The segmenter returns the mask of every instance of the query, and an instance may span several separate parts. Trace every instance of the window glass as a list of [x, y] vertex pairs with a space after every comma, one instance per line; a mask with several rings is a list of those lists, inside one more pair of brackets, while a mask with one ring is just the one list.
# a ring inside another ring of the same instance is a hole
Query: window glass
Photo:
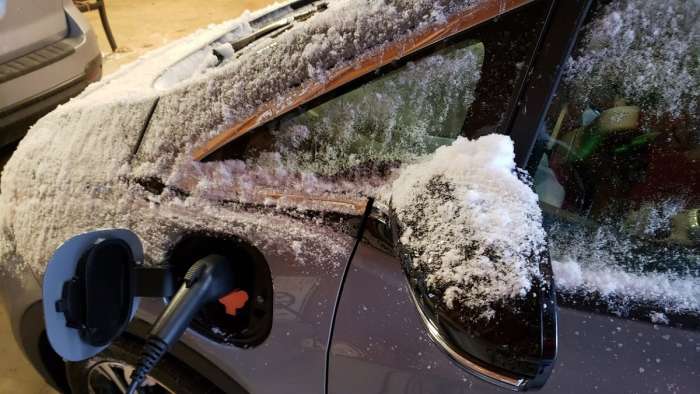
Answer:
[[522, 80], [547, 11], [547, 2], [534, 2], [526, 6], [393, 62], [332, 91], [231, 141], [208, 156], [204, 162], [191, 162], [192, 170], [174, 181], [182, 190], [196, 190], [206, 197], [314, 211], [318, 210], [359, 214], [364, 196], [374, 195], [392, 179], [397, 168], [454, 141], [459, 135], [472, 138], [499, 131], [514, 103], [514, 93]]
[[571, 300], [602, 300], [605, 309], [622, 315], [635, 311], [655, 321], [666, 322], [669, 315], [697, 314], [700, 308], [700, 134], [698, 108], [700, 33], [697, 20], [700, 4], [692, 1], [644, 2], [630, 0], [614, 2], [597, 10], [566, 69], [565, 76], [547, 119], [546, 130], [541, 134], [531, 166], [535, 173], [535, 187], [546, 214], [556, 281], [560, 292]]
[[385, 170], [411, 158], [431, 152], [441, 145], [450, 144], [460, 134], [470, 106], [474, 100], [474, 92], [479, 78], [484, 55], [484, 46], [477, 42], [461, 42], [441, 49], [427, 56], [380, 76], [365, 84], [314, 107], [285, 116], [252, 133], [247, 140], [237, 143], [239, 151], [237, 157], [251, 164], [267, 167], [283, 167], [287, 170], [311, 173], [324, 177], [350, 176]]

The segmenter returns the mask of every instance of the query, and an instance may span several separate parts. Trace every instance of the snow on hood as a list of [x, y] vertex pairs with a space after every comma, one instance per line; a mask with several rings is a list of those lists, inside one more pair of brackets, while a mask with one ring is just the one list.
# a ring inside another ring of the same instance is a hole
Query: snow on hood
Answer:
[[441, 296], [446, 306], [451, 309], [457, 305], [487, 312], [482, 315], [488, 317], [489, 306], [496, 302], [525, 296], [530, 289], [533, 278], [539, 276], [539, 256], [545, 249], [545, 236], [537, 196], [530, 187], [519, 178], [514, 161], [513, 144], [509, 137], [495, 134], [472, 140], [459, 137], [451, 146], [441, 147], [431, 156], [401, 169], [400, 174], [391, 187], [390, 198], [401, 226], [400, 242], [411, 257], [411, 269], [426, 274], [428, 288]]

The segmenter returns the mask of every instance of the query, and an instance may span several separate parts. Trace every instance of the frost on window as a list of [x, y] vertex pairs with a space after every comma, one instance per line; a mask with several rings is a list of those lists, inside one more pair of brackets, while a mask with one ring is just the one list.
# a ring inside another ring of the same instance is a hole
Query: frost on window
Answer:
[[622, 0], [615, 1], [599, 10], [594, 20], [585, 32], [582, 44], [576, 51], [567, 68], [565, 80], [571, 86], [575, 98], [583, 104], [599, 106], [619, 98], [641, 106], [650, 116], [679, 118], [698, 117], [700, 90], [700, 23], [700, 2], [693, 0], [650, 1], [644, 0]]
[[547, 128], [538, 141], [535, 187], [545, 211], [556, 282], [561, 293], [572, 296], [575, 301], [601, 299], [608, 310], [621, 314], [633, 313], [637, 308], [655, 309], [660, 313], [700, 313], [700, 228], [698, 223], [700, 204], [700, 127], [699, 119], [700, 55], [700, 3], [696, 1], [655, 2], [624, 0], [610, 3], [596, 11], [566, 71], [566, 76], [547, 117]]
[[[687, 211], [681, 211], [661, 227], [650, 226], [643, 229], [635, 227], [643, 222], [635, 222], [632, 228], [629, 222], [621, 221], [615, 222], [613, 215], [605, 216], [602, 223], [595, 226], [575, 225], [565, 220], [556, 220], [548, 226], [550, 238], [550, 250], [557, 284], [564, 293], [585, 296], [595, 294], [607, 299], [609, 309], [615, 313], [627, 314], [640, 305], [656, 306], [667, 312], [683, 313], [687, 312], [696, 313], [700, 310], [700, 248], [693, 247], [683, 222], [687, 219]], [[654, 228], [654, 233], [643, 232]], [[632, 211], [630, 216], [638, 214]]]
[[455, 140], [462, 130], [480, 74], [484, 50], [483, 45], [478, 43], [461, 43], [435, 52], [429, 56], [410, 62], [367, 83], [300, 113], [288, 115], [225, 147], [224, 160], [217, 163], [203, 163], [203, 167], [220, 165], [221, 171], [245, 169], [269, 174], [265, 177], [276, 187], [319, 188], [325, 191], [358, 191], [355, 181], [362, 183], [373, 177], [386, 178], [393, 168]]

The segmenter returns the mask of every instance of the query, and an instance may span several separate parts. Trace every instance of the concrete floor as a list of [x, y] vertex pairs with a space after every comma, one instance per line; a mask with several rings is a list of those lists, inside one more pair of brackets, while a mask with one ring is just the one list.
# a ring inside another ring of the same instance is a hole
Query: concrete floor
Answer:
[[[103, 74], [106, 75], [116, 70], [121, 66], [134, 60], [146, 52], [212, 23], [217, 23], [237, 17], [246, 10], [255, 10], [273, 2], [269, 0], [211, 0], [203, 1], [181, 0], [107, 0], [107, 14], [119, 49], [113, 53], [108, 45], [97, 12], [91, 12], [86, 15], [97, 33], [99, 44], [104, 56]], [[20, 393], [33, 394], [55, 393], [32, 368], [15, 343], [4, 307], [0, 306], [0, 353], [2, 360], [0, 364], [0, 394]]]
[[15, 393], [38, 394], [56, 393], [53, 389], [45, 383], [41, 377], [34, 370], [14, 342], [14, 338], [11, 332], [10, 325], [4, 307], [0, 307], [0, 352], [3, 361], [0, 364], [0, 393], [5, 394]]
[[86, 13], [87, 17], [96, 30], [100, 46], [105, 57], [104, 73], [109, 74], [124, 64], [129, 63], [148, 51], [213, 23], [219, 23], [236, 17], [247, 10], [255, 10], [274, 2], [270, 0], [208, 0], [204, 1], [182, 0], [112, 0], [106, 2], [108, 18], [118, 46], [116, 51], [112, 52], [105, 37], [97, 11]]

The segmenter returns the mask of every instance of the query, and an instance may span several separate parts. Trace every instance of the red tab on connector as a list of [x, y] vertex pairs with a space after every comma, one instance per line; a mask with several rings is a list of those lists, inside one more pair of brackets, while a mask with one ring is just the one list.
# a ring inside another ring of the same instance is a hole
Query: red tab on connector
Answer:
[[246, 291], [240, 290], [235, 290], [230, 293], [219, 299], [219, 302], [225, 306], [226, 313], [232, 316], [235, 316], [238, 309], [244, 307], [249, 297]]

